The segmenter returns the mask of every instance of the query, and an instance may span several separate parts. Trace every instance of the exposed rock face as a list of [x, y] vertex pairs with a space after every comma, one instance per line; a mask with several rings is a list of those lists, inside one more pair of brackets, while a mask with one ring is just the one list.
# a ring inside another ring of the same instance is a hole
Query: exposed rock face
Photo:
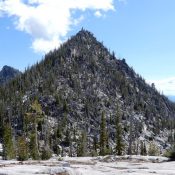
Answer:
[[[91, 150], [94, 137], [99, 141], [101, 116], [103, 111], [105, 112], [109, 145], [114, 151], [115, 141], [115, 118], [117, 111], [117, 106], [119, 107], [120, 115], [122, 120], [123, 138], [125, 145], [125, 153], [129, 144], [132, 148], [132, 154], [139, 154], [142, 146], [145, 145], [147, 150], [150, 142], [155, 141], [156, 145], [162, 152], [175, 137], [171, 135], [174, 131], [175, 105], [157, 91], [154, 86], [148, 85], [142, 77], [135, 73], [133, 69], [128, 66], [125, 59], [121, 60], [117, 59], [113, 53], [111, 54], [89, 31], [83, 30], [65, 43], [57, 50], [48, 53], [40, 63], [33, 66], [23, 74], [15, 79], [15, 83], [9, 83], [7, 87], [2, 90], [1, 94], [5, 100], [5, 106], [1, 104], [6, 112], [7, 122], [10, 117], [13, 129], [16, 135], [31, 131], [32, 125], [28, 126], [27, 131], [23, 130], [26, 113], [28, 116], [33, 102], [37, 99], [42, 108], [42, 117], [37, 124], [37, 132], [40, 146], [44, 147], [49, 138], [49, 143], [50, 149], [56, 152], [58, 147], [65, 150], [72, 155], [76, 155], [77, 141], [79, 138], [81, 131], [86, 131], [88, 139], [88, 149]], [[4, 97], [4, 92], [10, 95]], [[15, 97], [12, 99], [8, 96]], [[39, 107], [35, 108], [39, 111]], [[13, 88], [13, 91], [8, 90]], [[35, 116], [33, 111], [32, 116]], [[34, 113], [41, 113], [36, 111]], [[60, 137], [59, 132], [62, 133]]]
[[8, 66], [4, 66], [0, 72], [0, 84], [3, 84], [12, 79], [16, 76], [20, 74], [20, 71], [17, 70], [13, 68]]

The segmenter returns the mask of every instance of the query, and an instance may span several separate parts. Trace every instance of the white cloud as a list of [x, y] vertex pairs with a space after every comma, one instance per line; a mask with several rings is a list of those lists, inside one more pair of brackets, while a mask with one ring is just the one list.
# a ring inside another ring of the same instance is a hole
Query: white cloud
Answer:
[[154, 83], [157, 89], [161, 92], [163, 92], [164, 96], [165, 95], [171, 96], [170, 95], [174, 96], [175, 94], [175, 77], [172, 77], [168, 78], [160, 80], [149, 80], [150, 83]]
[[[76, 25], [84, 19], [83, 16], [84, 11], [90, 9], [91, 11], [95, 11], [96, 16], [100, 17], [104, 13], [110, 10], [114, 10], [113, 0], [0, 0], [0, 14], [7, 15], [10, 17], [15, 17], [14, 20], [15, 28], [20, 31], [25, 32], [32, 36], [33, 41], [32, 48], [37, 52], [46, 52], [57, 47], [62, 43], [63, 39], [71, 29], [71, 27]], [[81, 11], [80, 16], [76, 18], [73, 17], [72, 11], [76, 11], [77, 10]]]
[[97, 11], [93, 14], [97, 17], [101, 17], [102, 15], [103, 14], [99, 11]]

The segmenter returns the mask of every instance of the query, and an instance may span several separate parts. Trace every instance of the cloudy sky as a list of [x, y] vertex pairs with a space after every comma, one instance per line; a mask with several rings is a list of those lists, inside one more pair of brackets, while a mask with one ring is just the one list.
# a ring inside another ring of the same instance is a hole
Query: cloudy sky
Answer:
[[168, 95], [175, 95], [175, 20], [175, 0], [0, 0], [0, 68], [4, 65], [9, 65], [22, 70], [43, 58], [44, 53], [52, 49], [56, 48], [69, 37], [77, 33], [83, 27], [89, 30], [112, 51], [114, 51], [119, 58], [125, 58], [128, 64], [134, 68], [136, 72], [142, 75], [148, 82], [154, 82], [159, 90]]

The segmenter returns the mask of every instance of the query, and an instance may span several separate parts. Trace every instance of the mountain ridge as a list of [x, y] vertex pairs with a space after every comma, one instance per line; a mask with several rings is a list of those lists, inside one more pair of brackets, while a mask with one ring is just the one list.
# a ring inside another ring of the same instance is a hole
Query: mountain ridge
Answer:
[[[110, 53], [106, 47], [94, 37], [92, 33], [83, 29], [58, 48], [49, 52], [41, 62], [34, 65], [19, 77], [17, 77], [6, 85], [5, 88], [0, 89], [0, 94], [4, 100], [0, 102], [0, 115], [7, 114], [3, 119], [3, 124], [10, 125], [13, 132], [20, 136], [27, 136], [30, 144], [32, 135], [36, 139], [39, 146], [37, 152], [43, 152], [44, 147], [57, 154], [76, 156], [80, 155], [78, 150], [79, 146], [82, 142], [81, 138], [87, 137], [86, 144], [88, 156], [95, 152], [99, 155], [99, 151], [102, 116], [104, 115], [106, 125], [108, 141], [108, 151], [115, 152], [115, 119], [120, 112], [121, 122], [121, 127], [123, 131], [122, 138], [125, 145], [123, 153], [136, 154], [141, 154], [142, 147], [145, 145], [145, 149], [149, 150], [149, 145], [154, 141], [156, 145], [162, 152], [169, 147], [174, 138], [171, 134], [175, 126], [175, 106], [164, 96], [159, 93], [155, 88], [153, 84], [151, 86], [146, 83], [144, 79], [128, 66], [125, 59], [120, 60], [116, 58], [115, 53]], [[98, 147], [94, 150], [93, 145], [97, 142]]]

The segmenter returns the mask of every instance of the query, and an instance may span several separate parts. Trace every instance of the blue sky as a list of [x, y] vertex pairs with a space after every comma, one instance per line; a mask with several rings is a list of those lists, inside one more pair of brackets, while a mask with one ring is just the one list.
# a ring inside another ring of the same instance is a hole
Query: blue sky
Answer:
[[147, 81], [154, 82], [159, 90], [163, 91], [166, 95], [175, 95], [175, 47], [175, 9], [175, 0], [63, 0], [6, 0], [0, 2], [0, 68], [4, 65], [9, 65], [22, 70], [26, 67], [38, 61], [43, 57], [44, 53], [53, 48], [57, 47], [68, 38], [72, 35], [76, 34], [82, 27], [89, 30], [112, 51], [115, 51], [117, 57], [121, 58], [125, 58], [128, 64], [133, 67], [135, 71], [143, 76]]

